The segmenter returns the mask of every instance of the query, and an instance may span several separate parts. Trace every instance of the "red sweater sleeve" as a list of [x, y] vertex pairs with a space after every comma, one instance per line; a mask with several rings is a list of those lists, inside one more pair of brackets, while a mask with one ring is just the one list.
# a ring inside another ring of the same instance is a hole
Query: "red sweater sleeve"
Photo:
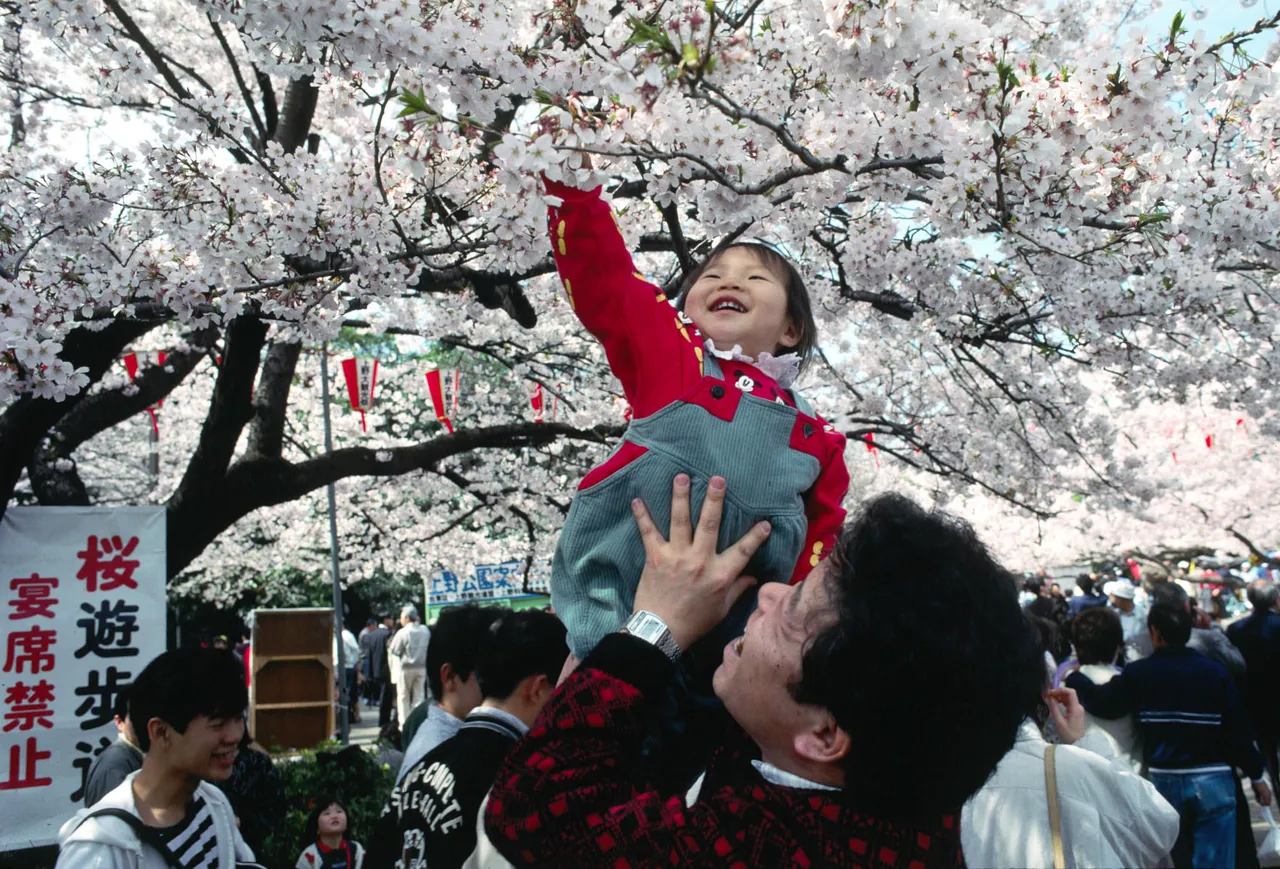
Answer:
[[847, 514], [842, 505], [850, 484], [850, 478], [844, 459], [845, 437], [833, 431], [825, 432], [829, 445], [827, 454], [818, 478], [805, 496], [806, 514], [808, 522], [805, 544], [790, 581], [793, 585], [803, 580], [813, 568], [833, 550]]
[[691, 864], [676, 857], [710, 849], [718, 838], [710, 812], [697, 806], [687, 809], [681, 796], [662, 796], [644, 781], [639, 756], [647, 731], [647, 694], [657, 694], [670, 676], [671, 664], [662, 653], [638, 638], [618, 634], [607, 636], [555, 693], [533, 727], [506, 760], [495, 781], [484, 819], [489, 840], [515, 865], [565, 867], [682, 866]]
[[701, 340], [693, 326], [684, 324], [660, 290], [640, 276], [621, 236], [610, 206], [600, 198], [600, 188], [585, 192], [550, 180], [545, 182], [548, 194], [562, 199], [562, 204], [548, 209], [553, 254], [570, 304], [581, 323], [602, 343], [612, 369], [637, 417], [647, 416], [679, 397], [700, 373]]

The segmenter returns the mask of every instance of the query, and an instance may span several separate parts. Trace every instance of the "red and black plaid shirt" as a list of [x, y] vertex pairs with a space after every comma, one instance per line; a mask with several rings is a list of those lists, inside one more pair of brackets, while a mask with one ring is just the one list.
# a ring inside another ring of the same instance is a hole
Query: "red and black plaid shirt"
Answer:
[[639, 756], [647, 727], [646, 697], [657, 697], [670, 678], [671, 666], [663, 654], [642, 640], [622, 634], [607, 636], [552, 698], [531, 731], [506, 760], [495, 781], [485, 817], [488, 838], [514, 865], [622, 869], [698, 867], [900, 867], [904, 869], [963, 866], [956, 815], [910, 825], [881, 819], [850, 806], [841, 792], [777, 786], [766, 781], [750, 763], [755, 747], [739, 730], [712, 758], [696, 802], [687, 807], [683, 795], [664, 795], [651, 788]]

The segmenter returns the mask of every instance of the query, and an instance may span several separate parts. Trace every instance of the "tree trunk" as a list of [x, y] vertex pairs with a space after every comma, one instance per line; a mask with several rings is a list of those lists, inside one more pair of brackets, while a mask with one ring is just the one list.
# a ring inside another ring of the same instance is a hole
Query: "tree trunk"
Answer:
[[[89, 389], [87, 385], [78, 395], [60, 402], [26, 395], [14, 402], [0, 417], [0, 518], [4, 514], [24, 467], [52, 427], [86, 398]], [[62, 358], [75, 367], [87, 367], [90, 385], [99, 381], [108, 368], [126, 346], [153, 328], [157, 324], [125, 321], [115, 321], [99, 332], [75, 329], [64, 340]]]

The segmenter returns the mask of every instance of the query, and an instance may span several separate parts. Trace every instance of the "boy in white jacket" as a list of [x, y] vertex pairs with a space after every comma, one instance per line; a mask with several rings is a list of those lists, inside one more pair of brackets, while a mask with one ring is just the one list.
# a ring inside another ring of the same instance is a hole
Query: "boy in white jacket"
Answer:
[[[243, 681], [243, 671], [229, 651], [197, 648], [165, 652], [149, 664], [132, 685], [130, 712], [144, 757], [143, 766], [91, 808], [79, 811], [60, 831], [61, 850], [56, 869], [164, 869], [177, 864], [193, 869], [234, 869], [238, 861], [252, 861], [255, 857], [238, 832], [233, 811], [225, 796], [208, 782], [229, 779], [243, 732], [247, 694]], [[127, 814], [138, 820], [112, 815], [111, 811]]]

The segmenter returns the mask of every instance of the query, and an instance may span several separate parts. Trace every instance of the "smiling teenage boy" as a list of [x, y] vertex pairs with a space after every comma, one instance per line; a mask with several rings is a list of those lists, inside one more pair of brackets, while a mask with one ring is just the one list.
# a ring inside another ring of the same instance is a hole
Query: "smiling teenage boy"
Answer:
[[225, 869], [255, 858], [237, 830], [234, 814], [225, 796], [210, 783], [230, 777], [243, 731], [247, 696], [240, 667], [231, 651], [191, 647], [167, 652], [154, 659], [132, 684], [129, 713], [145, 757], [141, 767], [91, 809], [82, 810], [60, 830], [61, 850], [56, 869], [157, 869], [177, 865], [190, 869]]

